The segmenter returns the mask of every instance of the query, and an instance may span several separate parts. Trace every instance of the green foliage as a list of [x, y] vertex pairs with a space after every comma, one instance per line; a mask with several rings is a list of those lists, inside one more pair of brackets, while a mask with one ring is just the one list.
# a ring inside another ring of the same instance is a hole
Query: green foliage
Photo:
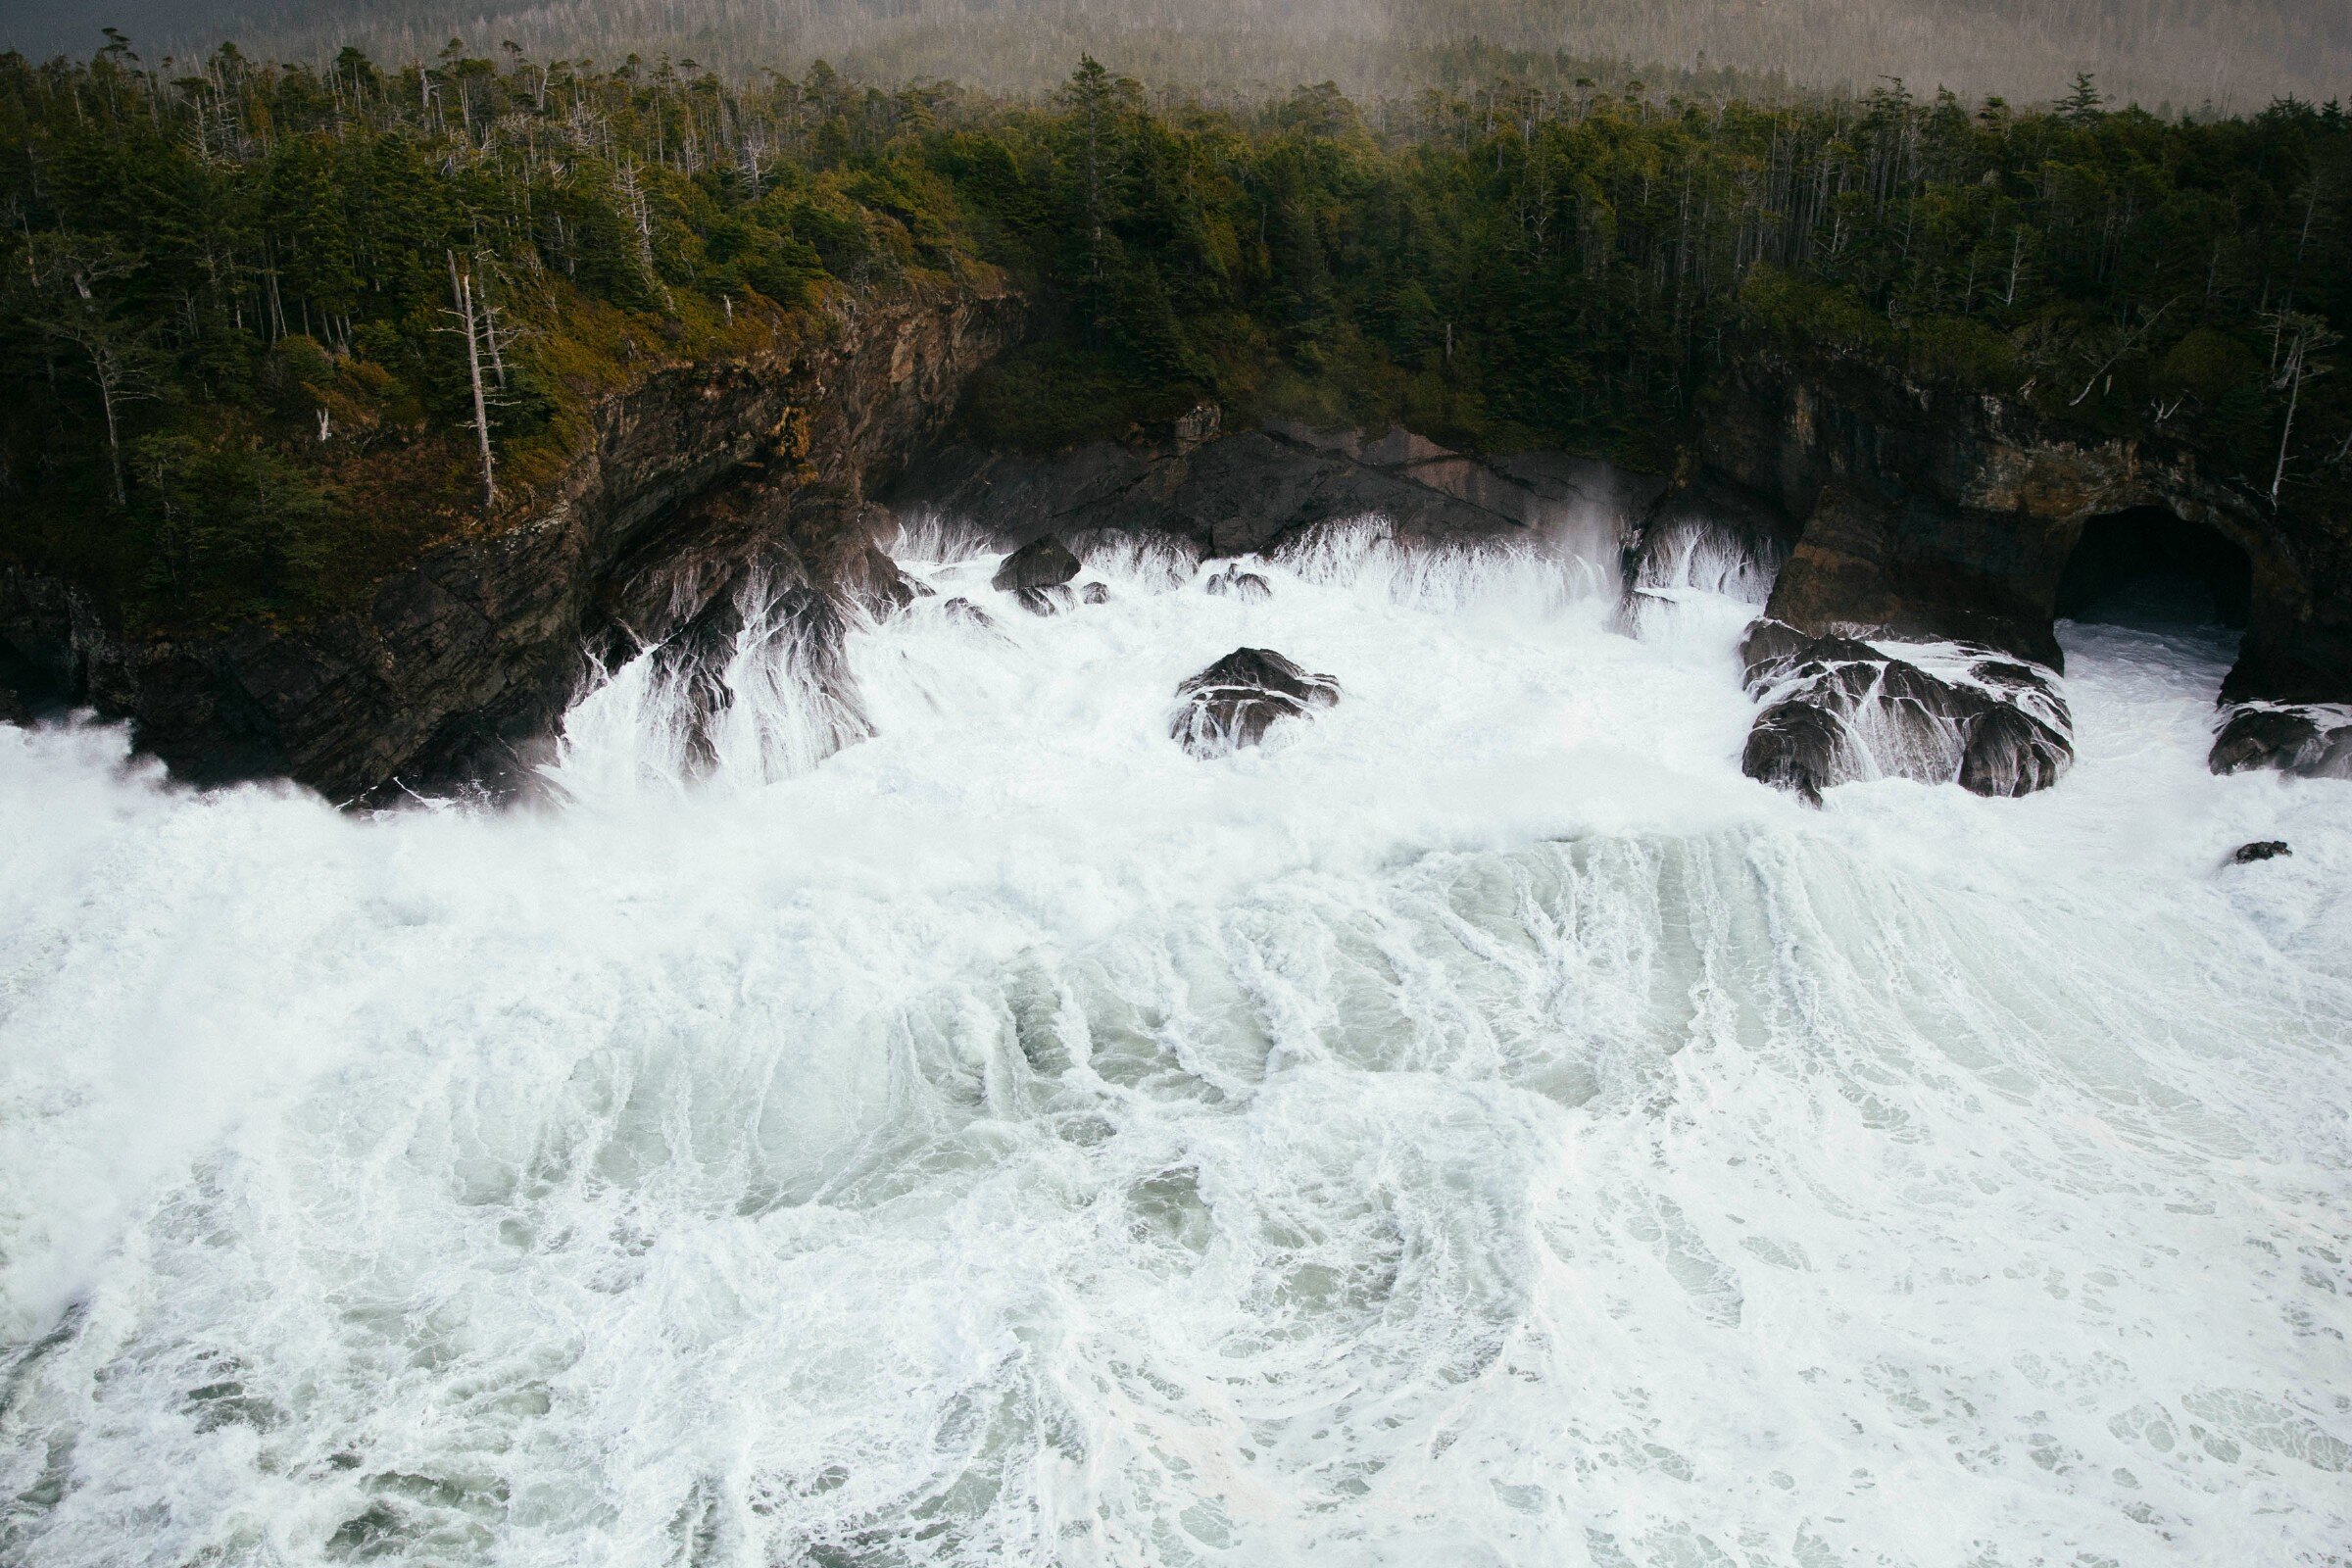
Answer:
[[2250, 119], [2169, 120], [2107, 108], [2088, 79], [2050, 113], [1914, 97], [1897, 82], [1857, 101], [1665, 100], [1554, 73], [1359, 106], [1329, 83], [1224, 109], [1152, 92], [1088, 59], [1050, 101], [998, 101], [940, 85], [880, 92], [821, 66], [746, 91], [676, 67], [442, 59], [387, 72], [349, 50], [324, 72], [256, 65], [227, 48], [172, 81], [117, 50], [79, 67], [0, 56], [0, 370], [21, 393], [0, 407], [0, 552], [69, 571], [131, 618], [159, 622], [301, 617], [347, 601], [429, 536], [482, 523], [471, 377], [451, 269], [471, 281], [502, 517], [525, 512], [587, 438], [592, 404], [652, 365], [797, 331], [825, 293], [995, 265], [1036, 298], [1044, 333], [978, 382], [963, 415], [973, 435], [1031, 448], [1125, 434], [1213, 396], [1235, 425], [1269, 416], [1370, 426], [1394, 420], [1474, 449], [1554, 444], [1665, 466], [1711, 371], [1755, 340], [2016, 399], [2099, 432], [2182, 439], [2251, 485], [2340, 500], [2352, 445], [2352, 377], [2327, 375], [2352, 309], [2352, 130], [2339, 109], [2285, 102]]

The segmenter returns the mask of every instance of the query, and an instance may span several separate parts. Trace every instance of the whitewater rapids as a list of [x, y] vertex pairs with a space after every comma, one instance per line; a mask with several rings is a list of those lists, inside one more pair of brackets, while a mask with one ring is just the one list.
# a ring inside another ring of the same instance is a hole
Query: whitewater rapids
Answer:
[[[748, 634], [708, 777], [686, 783], [675, 709], [642, 659], [581, 702], [540, 808], [344, 814], [287, 788], [176, 789], [105, 725], [0, 731], [0, 1553], [19, 1564], [979, 1565], [1929, 1565], [2343, 1563], [2352, 1519], [2352, 785], [2204, 771], [2225, 645], [2209, 637], [2063, 625], [2081, 761], [2057, 789], [2016, 802], [1892, 780], [1837, 788], [1817, 813], [1739, 776], [1748, 702], [1732, 652], [1754, 589], [1718, 572], [1624, 625], [1611, 574], [1555, 552], [1406, 559], [1368, 536], [1263, 567], [1271, 600], [1241, 604], [1149, 555], [1092, 563], [1111, 602], [1040, 620], [986, 589], [993, 559], [915, 538], [900, 554], [940, 594], [846, 639], [851, 691], [816, 701], [789, 650]], [[1341, 705], [1236, 758], [1196, 761], [1167, 737], [1177, 682], [1241, 645], [1270, 647], [1341, 682]], [[2254, 839], [2289, 840], [2292, 858], [2229, 864]]]

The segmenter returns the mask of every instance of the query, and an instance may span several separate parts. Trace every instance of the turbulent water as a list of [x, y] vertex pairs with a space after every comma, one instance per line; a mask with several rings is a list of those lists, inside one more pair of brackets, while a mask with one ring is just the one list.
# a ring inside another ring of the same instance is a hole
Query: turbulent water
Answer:
[[[621, 669], [573, 712], [548, 806], [345, 815], [288, 789], [177, 790], [102, 725], [0, 735], [0, 1561], [63, 1564], [2341, 1564], [2352, 1537], [2352, 786], [2204, 771], [2224, 644], [2209, 637], [2063, 624], [2081, 762], [2054, 791], [2016, 802], [1892, 780], [1838, 788], [1818, 813], [1742, 779], [1736, 642], [1755, 582], [1699, 553], [1628, 630], [1609, 573], [1544, 552], [1407, 559], [1363, 537], [1267, 566], [1267, 603], [1211, 597], [1180, 562], [1096, 560], [1111, 602], [1040, 620], [986, 589], [992, 560], [916, 538], [900, 554], [940, 595], [846, 640], [847, 688], [816, 704], [789, 643], [750, 629], [701, 769], [651, 659]], [[1199, 761], [1168, 739], [1176, 684], [1245, 644], [1337, 677], [1341, 705], [1236, 757]], [[2230, 865], [2237, 844], [2277, 838], [2292, 858]]]

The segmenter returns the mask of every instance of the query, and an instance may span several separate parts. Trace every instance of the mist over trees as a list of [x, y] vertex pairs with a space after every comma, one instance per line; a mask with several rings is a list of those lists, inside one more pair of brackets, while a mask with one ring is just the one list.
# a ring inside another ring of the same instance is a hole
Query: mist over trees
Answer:
[[150, 57], [200, 58], [224, 39], [259, 57], [322, 64], [347, 43], [389, 62], [431, 58], [454, 36], [484, 56], [511, 39], [536, 58], [690, 58], [739, 82], [767, 68], [798, 75], [819, 58], [859, 80], [950, 79], [1000, 92], [1048, 92], [1082, 51], [1141, 82], [1235, 96], [1328, 79], [1360, 98], [1453, 86], [1505, 72], [1519, 76], [1758, 94], [1796, 90], [1864, 94], [1886, 79], [2024, 103], [2055, 101], [2077, 72], [2094, 73], [2112, 99], [2153, 110], [2253, 112], [2276, 97], [2337, 98], [2352, 79], [2352, 7], [2341, 0], [27, 0], [0, 28], [0, 41], [38, 57], [94, 50], [101, 23], [123, 28]]

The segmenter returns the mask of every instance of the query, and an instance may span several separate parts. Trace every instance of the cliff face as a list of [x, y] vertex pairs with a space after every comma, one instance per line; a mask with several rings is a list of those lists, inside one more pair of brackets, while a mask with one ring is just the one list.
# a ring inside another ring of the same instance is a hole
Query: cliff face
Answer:
[[2056, 665], [2059, 657], [2051, 626], [2063, 573], [2090, 519], [2146, 506], [2210, 529], [2243, 553], [2252, 575], [2247, 637], [2225, 691], [2231, 701], [2342, 702], [2352, 694], [2352, 519], [2278, 511], [2248, 485], [2209, 472], [2189, 449], [2162, 441], [2087, 440], [2004, 402], [1919, 386], [1866, 368], [1805, 366], [1760, 352], [1742, 359], [1715, 386], [1700, 428], [1699, 455], [1708, 467], [1778, 503], [1801, 529], [1771, 599], [1770, 615], [1814, 634], [1874, 627], [1896, 636], [1976, 641]]
[[0, 680], [131, 719], [138, 744], [192, 779], [288, 775], [338, 801], [476, 782], [497, 788], [526, 765], [579, 686], [585, 650], [656, 640], [686, 620], [754, 560], [820, 586], [860, 568], [865, 489], [907, 464], [947, 421], [968, 377], [1019, 335], [1024, 305], [1004, 286], [923, 284], [883, 300], [840, 301], [820, 340], [715, 363], [666, 365], [598, 407], [594, 436], [553, 502], [516, 525], [447, 540], [378, 585], [367, 607], [286, 633], [264, 627], [194, 637], [128, 638], [69, 585], [17, 568], [0, 568]]

